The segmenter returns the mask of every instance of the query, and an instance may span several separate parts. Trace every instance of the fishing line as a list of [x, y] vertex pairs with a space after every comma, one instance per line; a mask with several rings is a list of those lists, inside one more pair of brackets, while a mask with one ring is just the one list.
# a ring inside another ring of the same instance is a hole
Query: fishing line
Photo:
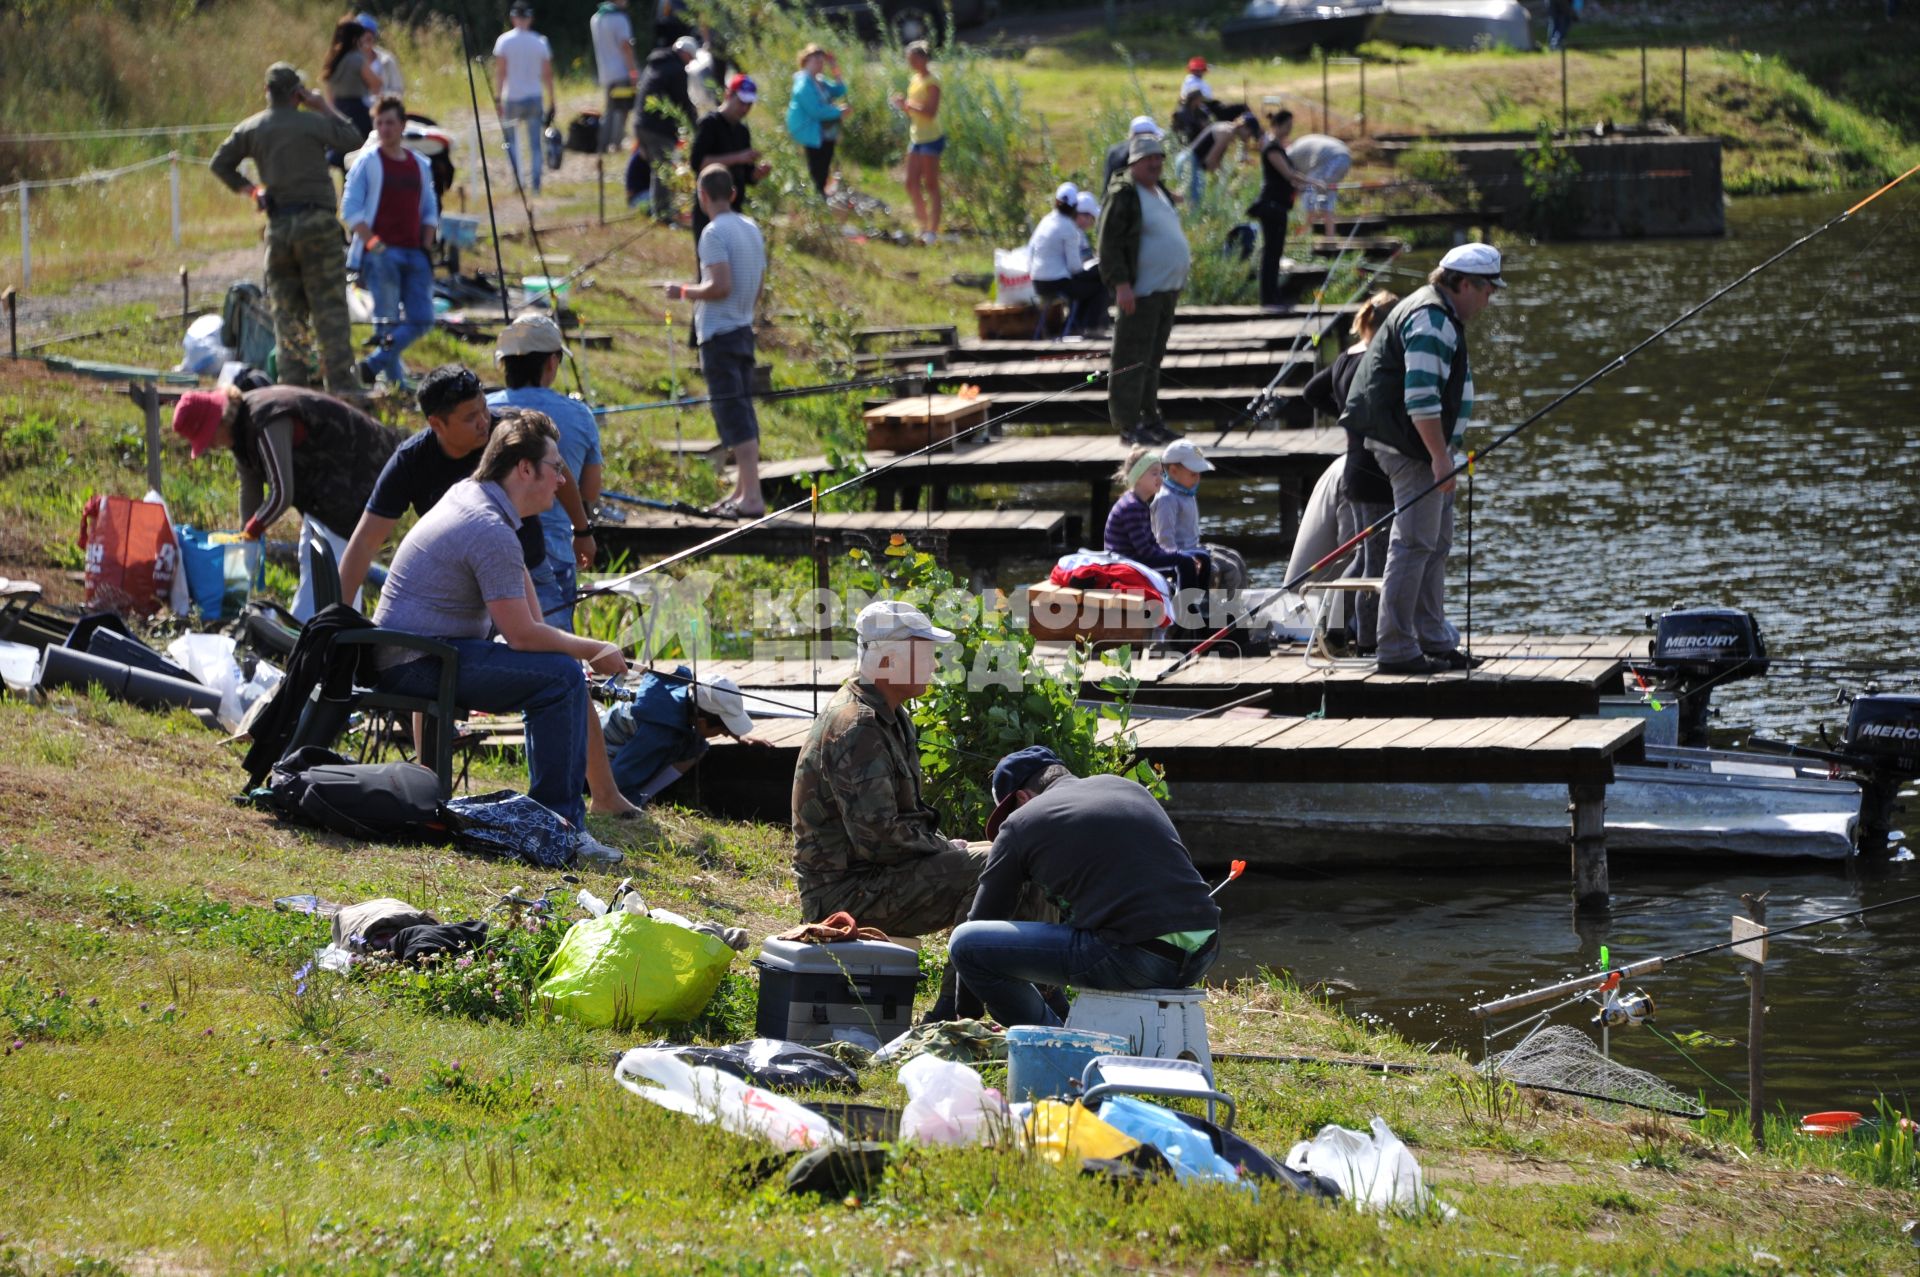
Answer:
[[[821, 491], [820, 496], [829, 496], [864, 484], [896, 468], [923, 457], [978, 432], [988, 430], [1061, 396], [1091, 384], [1140, 369], [1138, 363], [1122, 368], [1088, 374], [1085, 379], [967, 427], [957, 430], [952, 436], [912, 452], [900, 454], [882, 465], [853, 476]], [[805, 509], [810, 503], [811, 497], [804, 497], [790, 505], [765, 513], [685, 550], [675, 553], [577, 596], [576, 601], [611, 593], [621, 593], [624, 587], [644, 576], [701, 556], [778, 519]]]
[[[1798, 238], [1686, 310], [1504, 432], [1441, 475], [1392, 510], [1387, 517], [1368, 525], [1283, 585], [1277, 593], [1247, 614], [1243, 621], [1250, 621], [1309, 578], [1314, 572], [1376, 534], [1422, 500], [1440, 491], [1475, 463], [1476, 459], [1500, 448], [1607, 375], [1623, 367], [1640, 352], [1810, 242], [1850, 219], [1855, 214], [1920, 171], [1920, 165], [1916, 165], [1815, 229]], [[1197, 659], [1232, 631], [1231, 625], [1218, 630], [1149, 681], [1159, 681]]]
[[1675, 1040], [1662, 1033], [1651, 1022], [1642, 1022], [1641, 1027], [1645, 1028], [1654, 1036], [1671, 1047], [1696, 1070], [1734, 1097], [1740, 1103], [1745, 1104], [1748, 1099], [1729, 1084], [1703, 1066]]
[[903, 381], [919, 380], [923, 374], [905, 373], [888, 376], [759, 391], [737, 392], [729, 395], [685, 396], [659, 401], [590, 408], [595, 416], [674, 409], [744, 399], [771, 401], [887, 386]]

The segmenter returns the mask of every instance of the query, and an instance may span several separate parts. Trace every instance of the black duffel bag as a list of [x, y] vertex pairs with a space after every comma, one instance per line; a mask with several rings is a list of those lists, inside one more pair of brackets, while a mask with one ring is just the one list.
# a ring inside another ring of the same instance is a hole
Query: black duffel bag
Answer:
[[372, 841], [439, 840], [446, 835], [439, 813], [440, 797], [436, 773], [416, 763], [358, 764], [326, 748], [311, 746], [295, 750], [275, 763], [267, 786], [273, 807], [282, 814], [348, 836]]

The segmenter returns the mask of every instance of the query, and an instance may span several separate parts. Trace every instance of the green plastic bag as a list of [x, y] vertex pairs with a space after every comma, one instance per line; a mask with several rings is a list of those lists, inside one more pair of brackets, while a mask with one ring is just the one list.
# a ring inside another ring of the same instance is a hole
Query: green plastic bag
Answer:
[[652, 1022], [686, 1022], [699, 1014], [712, 997], [734, 954], [720, 939], [622, 910], [574, 923], [541, 972], [535, 994], [547, 1014], [564, 1015], [589, 1027], [624, 1029]]

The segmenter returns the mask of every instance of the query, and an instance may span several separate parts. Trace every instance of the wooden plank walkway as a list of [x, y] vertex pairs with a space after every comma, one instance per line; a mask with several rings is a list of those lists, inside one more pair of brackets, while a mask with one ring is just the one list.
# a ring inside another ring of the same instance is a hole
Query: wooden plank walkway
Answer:
[[[1004, 428], [1013, 430], [1019, 426], [1093, 423], [1110, 428], [1108, 392], [1102, 388], [1048, 393], [1026, 390], [997, 390], [992, 393], [997, 416], [1021, 410]], [[1238, 420], [1256, 391], [1247, 387], [1171, 387], [1163, 384], [1157, 398], [1164, 420], [1175, 425], [1221, 428]], [[1292, 425], [1290, 413], [1311, 412], [1304, 404], [1294, 404], [1301, 392], [1300, 386], [1280, 386], [1275, 395], [1284, 403], [1280, 417]]]
[[[1290, 317], [1305, 317], [1314, 312], [1310, 303], [1281, 309], [1272, 309], [1255, 305], [1202, 305], [1177, 307], [1175, 319], [1176, 329], [1181, 325], [1239, 323]], [[1359, 303], [1320, 306], [1318, 316], [1344, 324], [1350, 323], [1353, 315], [1361, 308]]]
[[[1383, 675], [1369, 669], [1316, 670], [1307, 666], [1296, 647], [1265, 656], [1204, 658], [1162, 681], [1149, 681], [1175, 663], [1175, 656], [1135, 656], [1129, 669], [1142, 681], [1134, 700], [1142, 706], [1218, 707], [1264, 691], [1258, 708], [1280, 715], [1324, 714], [1331, 718], [1384, 717], [1458, 718], [1497, 716], [1578, 717], [1598, 713], [1600, 697], [1619, 690], [1623, 658], [1644, 651], [1644, 638], [1569, 640], [1496, 635], [1474, 642], [1474, 649], [1489, 659], [1474, 671], [1433, 675]], [[703, 662], [703, 675], [730, 677], [742, 688], [770, 693], [784, 704], [791, 693], [830, 692], [852, 675], [856, 666], [849, 656], [812, 661], [804, 644], [796, 644], [791, 658]], [[1112, 672], [1098, 666], [1083, 672], [1080, 694], [1089, 699], [1111, 699], [1099, 686]], [[1060, 669], [1070, 653], [1064, 644], [1039, 644], [1036, 661], [1048, 669]], [[783, 649], [772, 643], [765, 650], [769, 657]]]
[[[1316, 362], [1309, 351], [1292, 355], [1286, 349], [1168, 354], [1160, 364], [1161, 385], [1171, 388], [1212, 387], [1244, 387], [1251, 393], [1281, 375], [1286, 384], [1303, 384], [1315, 372]], [[937, 381], [977, 384], [983, 392], [994, 394], [1007, 390], [1048, 391], [1070, 389], [1086, 381], [1089, 375], [1107, 373], [1111, 362], [1109, 353], [1066, 346], [1051, 358], [999, 361], [954, 362], [938, 374]]]
[[[911, 490], [916, 501], [920, 487], [930, 488], [932, 509], [944, 509], [950, 486], [993, 483], [1084, 482], [1090, 487], [1085, 528], [1101, 528], [1114, 498], [1112, 475], [1129, 449], [1116, 435], [1106, 434], [1023, 436], [959, 443], [950, 451], [937, 451], [907, 463], [872, 481], [883, 510]], [[1199, 440], [1223, 475], [1279, 478], [1282, 527], [1297, 517], [1299, 499], [1334, 457], [1345, 454], [1345, 434], [1334, 427], [1293, 430], [1266, 430], [1236, 434], [1216, 448], [1207, 436]], [[761, 470], [763, 484], [792, 486], [797, 480], [829, 469], [824, 455], [768, 463]], [[867, 460], [872, 467], [893, 460], [894, 453], [872, 453]], [[996, 408], [1005, 402], [996, 394]]]
[[[972, 562], [1009, 554], [1044, 556], [1066, 548], [1067, 515], [1051, 510], [1013, 510], [1005, 511], [940, 511], [931, 515], [885, 511], [819, 514], [817, 522], [805, 513], [783, 516], [746, 533], [718, 549], [718, 553], [780, 557], [813, 557], [817, 550], [838, 551], [853, 545], [884, 544], [894, 531], [912, 535], [930, 531], [946, 544], [950, 553]], [[608, 559], [621, 554], [643, 561], [687, 549], [740, 525], [745, 521], [695, 517], [667, 511], [627, 508], [614, 511], [624, 516], [620, 521], [604, 520], [595, 525], [595, 535]], [[816, 531], [826, 546], [816, 546]]]

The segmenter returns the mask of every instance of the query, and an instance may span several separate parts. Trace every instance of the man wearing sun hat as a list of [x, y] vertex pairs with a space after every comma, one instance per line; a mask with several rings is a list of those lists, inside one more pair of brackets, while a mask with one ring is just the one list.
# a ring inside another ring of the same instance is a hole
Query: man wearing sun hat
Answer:
[[1151, 136], [1164, 139], [1164, 132], [1151, 116], [1141, 115], [1131, 119], [1127, 136], [1109, 148], [1106, 153], [1101, 187], [1103, 191], [1111, 187], [1115, 177], [1126, 169], [1129, 162], [1128, 155], [1132, 139], [1137, 136]]
[[[1054, 751], [1038, 744], [1003, 756], [992, 775], [992, 792], [998, 804], [986, 828], [992, 844], [967, 921], [950, 938], [950, 956], [961, 980], [1003, 1026], [1060, 1024], [1061, 1019], [1035, 985], [1119, 990], [1187, 987], [1200, 981], [1219, 955], [1219, 913], [1169, 817], [1145, 787], [1114, 774], [1076, 778]], [[1061, 922], [1016, 921], [1020, 894], [1035, 885], [1061, 908]]]
[[1452, 539], [1455, 452], [1473, 411], [1475, 397], [1465, 331], [1504, 285], [1500, 251], [1489, 244], [1471, 243], [1452, 248], [1429, 275], [1429, 283], [1399, 302], [1383, 321], [1356, 370], [1340, 424], [1362, 434], [1390, 480], [1396, 509], [1382, 582], [1377, 657], [1381, 673], [1424, 674], [1468, 669], [1474, 662], [1458, 649], [1458, 633], [1444, 615], [1445, 561]]
[[[752, 145], [751, 131], [745, 120], [757, 99], [757, 82], [743, 74], [736, 74], [727, 81], [725, 98], [719, 109], [702, 117], [695, 126], [689, 152], [689, 164], [696, 176], [713, 163], [727, 168], [733, 177], [734, 187], [731, 206], [736, 213], [744, 208], [747, 186], [770, 175], [771, 166]], [[697, 260], [700, 237], [709, 220], [707, 213], [696, 206], [692, 224]]]

